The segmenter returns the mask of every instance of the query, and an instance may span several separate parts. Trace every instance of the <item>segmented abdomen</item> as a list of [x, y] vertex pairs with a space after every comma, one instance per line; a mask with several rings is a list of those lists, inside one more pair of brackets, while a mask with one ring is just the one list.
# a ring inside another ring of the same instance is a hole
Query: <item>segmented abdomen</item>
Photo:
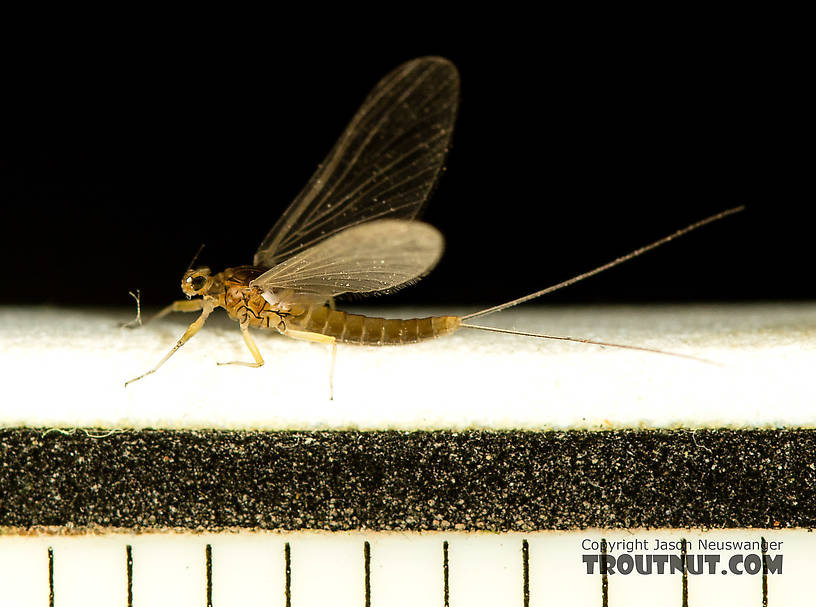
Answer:
[[454, 316], [446, 316], [411, 319], [387, 319], [347, 313], [339, 310], [332, 310], [327, 306], [314, 306], [300, 317], [288, 319], [287, 324], [293, 328], [334, 337], [340, 342], [364, 345], [397, 345], [416, 342], [451, 333], [459, 327], [460, 319]]

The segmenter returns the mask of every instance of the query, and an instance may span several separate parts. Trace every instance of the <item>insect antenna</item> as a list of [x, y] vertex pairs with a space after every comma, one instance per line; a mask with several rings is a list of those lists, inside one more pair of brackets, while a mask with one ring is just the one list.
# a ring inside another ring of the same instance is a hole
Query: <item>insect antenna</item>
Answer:
[[185, 273], [190, 270], [191, 270], [194, 264], [198, 258], [205, 245], [206, 244], [202, 243], [188, 265], [185, 271]]
[[647, 347], [627, 345], [586, 339], [562, 336], [556, 336], [545, 334], [505, 329], [465, 323], [461, 323], [459, 327], [523, 336], [564, 341], [633, 350], [648, 352], [689, 359], [718, 366], [722, 366], [721, 364], [704, 358]]
[[[564, 281], [541, 290], [508, 302], [460, 317], [462, 321], [498, 312], [563, 288], [595, 275], [632, 259], [703, 226], [744, 210], [745, 206], [738, 206], [721, 212], [689, 225], [667, 236], [615, 259], [603, 265]], [[491, 330], [485, 327], [477, 327], [482, 329]], [[507, 332], [503, 330], [499, 332]]]

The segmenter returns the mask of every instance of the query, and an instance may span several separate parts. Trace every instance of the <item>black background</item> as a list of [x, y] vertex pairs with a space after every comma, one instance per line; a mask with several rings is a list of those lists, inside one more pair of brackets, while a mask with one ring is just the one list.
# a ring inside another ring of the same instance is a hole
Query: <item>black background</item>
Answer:
[[662, 26], [628, 31], [551, 23], [520, 30], [486, 20], [466, 36], [453, 29], [367, 37], [347, 31], [333, 37], [288, 30], [285, 21], [268, 27], [248, 21], [221, 26], [215, 18], [205, 29], [185, 24], [124, 34], [112, 28], [101, 38], [82, 36], [30, 40], [10, 54], [3, 89], [7, 101], [0, 155], [4, 280], [0, 282], [0, 303], [131, 306], [128, 290], [140, 289], [145, 306], [158, 306], [181, 297], [178, 280], [201, 243], [207, 244], [199, 261], [215, 270], [248, 262], [269, 228], [307, 180], [376, 81], [401, 62], [425, 54], [445, 55], [459, 66], [462, 80], [460, 112], [446, 169], [423, 217], [446, 235], [447, 251], [436, 270], [419, 284], [375, 303], [492, 304], [525, 294], [584, 271], [725, 208], [745, 204], [747, 210], [616, 269], [546, 298], [557, 302], [738, 301], [814, 298], [816, 291], [812, 277], [812, 140], [806, 132], [811, 110], [804, 91], [812, 75], [796, 35], [769, 37], [763, 28], [740, 32], [738, 26], [666, 30]]

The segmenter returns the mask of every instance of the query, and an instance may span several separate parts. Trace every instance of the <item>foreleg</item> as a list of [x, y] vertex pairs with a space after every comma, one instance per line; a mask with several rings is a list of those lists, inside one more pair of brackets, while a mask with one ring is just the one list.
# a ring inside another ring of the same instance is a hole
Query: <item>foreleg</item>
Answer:
[[203, 308], [201, 314], [197, 320], [190, 324], [185, 332], [175, 345], [154, 368], [143, 374], [131, 380], [125, 382], [125, 386], [133, 382], [141, 379], [153, 373], [159, 368], [181, 347], [194, 335], [199, 331], [206, 321], [207, 318], [213, 309], [212, 303], [201, 300], [193, 300], [190, 302], [180, 302], [183, 303], [191, 303], [195, 301], [199, 303], [199, 307]]
[[161, 310], [156, 314], [142, 323], [141, 316], [140, 301], [139, 294], [135, 295], [131, 292], [130, 294], [136, 299], [137, 305], [137, 318], [121, 325], [124, 328], [134, 328], [155, 320], [159, 319], [173, 312], [193, 312], [201, 310], [203, 306], [203, 299], [181, 300], [175, 301]]
[[178, 300], [171, 303], [145, 322], [150, 322], [161, 318], [173, 312], [193, 312], [203, 309], [204, 299], [196, 298], [198, 299], [184, 300]]

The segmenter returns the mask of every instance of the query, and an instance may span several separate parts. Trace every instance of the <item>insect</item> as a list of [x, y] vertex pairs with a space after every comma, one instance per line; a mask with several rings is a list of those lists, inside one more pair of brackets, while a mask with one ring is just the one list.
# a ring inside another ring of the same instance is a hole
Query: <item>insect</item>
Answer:
[[333, 299], [341, 295], [385, 293], [410, 285], [431, 271], [443, 253], [443, 236], [432, 226], [415, 220], [439, 176], [449, 146], [458, 106], [459, 76], [454, 64], [441, 57], [422, 57], [400, 65], [376, 85], [317, 171], [270, 231], [255, 253], [253, 264], [235, 267], [213, 274], [207, 267], [189, 268], [182, 277], [181, 288], [187, 298], [168, 305], [157, 317], [173, 312], [200, 312], [171, 350], [152, 369], [124, 384], [128, 384], [155, 372], [202, 327], [210, 314], [221, 306], [238, 325], [253, 360], [218, 363], [260, 367], [265, 362], [250, 333], [250, 328], [270, 329], [293, 338], [331, 345], [330, 395], [337, 342], [375, 346], [406, 344], [450, 334], [461, 327], [671, 354], [649, 348], [502, 329], [471, 324], [470, 320], [514, 306], [574, 283], [626, 261], [697, 228], [743, 209], [740, 207], [724, 211], [576, 277], [509, 302], [467, 315], [406, 319], [375, 318], [336, 310]]

